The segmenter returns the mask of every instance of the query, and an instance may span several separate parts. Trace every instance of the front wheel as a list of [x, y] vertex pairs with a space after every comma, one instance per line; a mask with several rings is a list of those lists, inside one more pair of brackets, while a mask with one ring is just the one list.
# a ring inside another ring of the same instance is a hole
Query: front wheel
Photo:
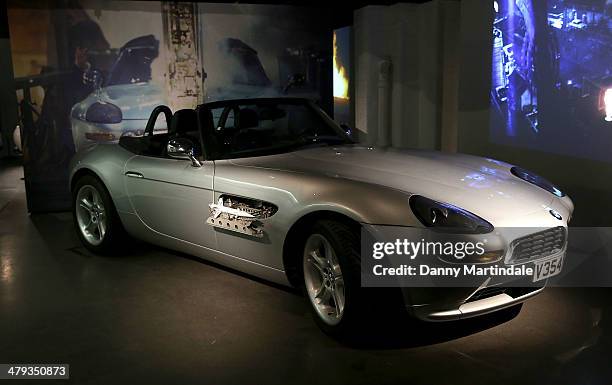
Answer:
[[73, 216], [78, 236], [86, 248], [95, 253], [100, 254], [107, 254], [114, 250], [119, 244], [124, 232], [123, 228], [117, 214], [111, 198], [107, 190], [99, 179], [91, 175], [87, 175], [80, 178], [76, 184], [73, 193]]
[[318, 221], [313, 227], [304, 244], [302, 266], [305, 292], [308, 298], [313, 315], [320, 328], [327, 333], [338, 336], [344, 334], [357, 325], [360, 317], [361, 301], [359, 244], [359, 230], [345, 224], [333, 221]]

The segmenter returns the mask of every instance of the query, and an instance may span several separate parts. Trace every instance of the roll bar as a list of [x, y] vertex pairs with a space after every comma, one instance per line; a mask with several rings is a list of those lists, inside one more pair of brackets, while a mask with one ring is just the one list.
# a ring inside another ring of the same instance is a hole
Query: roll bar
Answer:
[[151, 114], [149, 118], [144, 132], [144, 136], [149, 136], [153, 135], [154, 126], [157, 120], [158, 115], [163, 112], [165, 116], [167, 126], [169, 132], [169, 126], [173, 115], [171, 110], [168, 106], [164, 105], [160, 105], [155, 107]]

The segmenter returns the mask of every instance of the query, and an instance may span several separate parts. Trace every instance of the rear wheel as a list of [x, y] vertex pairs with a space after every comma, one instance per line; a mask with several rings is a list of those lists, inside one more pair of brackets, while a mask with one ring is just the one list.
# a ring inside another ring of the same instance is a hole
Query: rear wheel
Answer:
[[111, 252], [116, 249], [125, 233], [121, 224], [110, 196], [107, 190], [99, 179], [91, 175], [87, 175], [80, 178], [76, 183], [73, 193], [73, 216], [78, 236], [85, 247], [95, 253], [102, 254], [106, 254]]

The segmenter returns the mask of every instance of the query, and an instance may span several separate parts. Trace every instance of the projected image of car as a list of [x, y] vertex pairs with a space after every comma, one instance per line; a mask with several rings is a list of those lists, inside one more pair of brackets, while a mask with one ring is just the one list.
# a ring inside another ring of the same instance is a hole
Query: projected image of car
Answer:
[[[122, 135], [142, 135], [143, 129], [153, 109], [157, 106], [166, 102], [162, 88], [151, 81], [151, 63], [158, 55], [158, 47], [159, 43], [152, 34], [134, 39], [126, 43], [119, 51], [118, 56], [105, 79], [100, 71], [93, 69], [86, 74], [87, 79], [95, 89], [88, 97], [72, 107], [70, 118], [75, 150], [92, 143], [105, 142], [117, 142]], [[165, 126], [160, 122], [159, 127]]]
[[311, 98], [317, 98], [319, 94], [318, 86], [321, 81], [318, 71], [312, 69], [322, 65], [323, 54], [315, 50], [304, 49], [286, 48], [285, 53], [276, 58], [276, 66], [272, 69], [277, 71], [276, 76], [279, 80], [277, 84], [273, 83], [260, 60], [257, 50], [239, 39], [233, 38], [224, 38], [219, 41], [212, 59], [216, 61], [216, 66], [224, 69], [212, 74], [208, 79], [207, 100], [211, 101], [244, 98], [256, 98], [284, 96]]
[[[473, 156], [418, 150], [377, 149], [356, 145], [347, 134], [314, 103], [304, 99], [272, 98], [219, 101], [204, 104], [193, 110], [170, 111], [166, 106], [155, 108], [143, 137], [122, 137], [118, 144], [101, 144], [76, 154], [71, 169], [74, 221], [82, 244], [95, 253], [110, 253], [122, 248], [125, 234], [168, 248], [198, 256], [280, 284], [303, 287], [315, 320], [322, 329], [334, 335], [353, 330], [373, 304], [384, 300], [360, 285], [361, 229], [382, 225], [437, 231], [452, 230], [461, 234], [487, 233], [498, 227], [536, 227], [564, 240], [568, 221], [574, 208], [571, 200], [554, 185], [529, 171], [501, 162]], [[403, 288], [403, 305], [413, 316], [430, 321], [452, 320], [511, 308], [541, 291], [542, 287], [502, 291], [483, 284], [478, 287], [435, 290]], [[170, 122], [167, 133], [154, 133], [152, 128], [161, 113]], [[537, 241], [529, 233], [523, 240]], [[537, 262], [542, 255], [525, 262]]]

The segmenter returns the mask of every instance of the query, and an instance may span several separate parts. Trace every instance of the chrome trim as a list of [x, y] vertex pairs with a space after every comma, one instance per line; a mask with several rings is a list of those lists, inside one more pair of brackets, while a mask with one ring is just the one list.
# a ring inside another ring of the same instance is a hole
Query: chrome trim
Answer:
[[126, 173], [125, 171], [125, 176], [131, 177], [134, 178], [144, 178], [143, 174], [139, 173], [140, 172], [131, 171], [127, 171]]
[[534, 290], [521, 296], [514, 298], [509, 295], [504, 293], [474, 301], [464, 303], [457, 308], [447, 310], [428, 312], [425, 310], [426, 306], [416, 307], [414, 309], [416, 316], [421, 319], [428, 321], [449, 321], [473, 317], [490, 313], [521, 303], [543, 291], [544, 287], [539, 288], [534, 288]]

